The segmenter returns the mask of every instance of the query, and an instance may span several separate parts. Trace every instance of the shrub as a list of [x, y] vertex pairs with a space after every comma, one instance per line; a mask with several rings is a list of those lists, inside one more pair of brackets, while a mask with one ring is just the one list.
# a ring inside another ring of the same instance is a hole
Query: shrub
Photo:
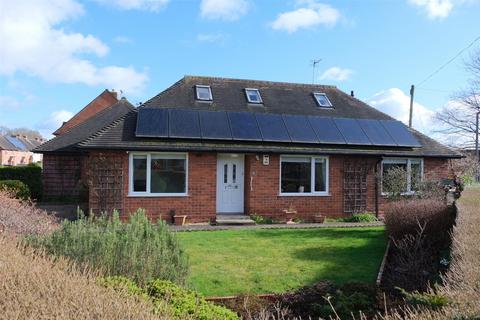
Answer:
[[15, 195], [15, 198], [19, 199], [26, 200], [30, 198], [30, 191], [27, 185], [25, 185], [22, 181], [16, 180], [1, 180], [0, 183], [0, 189], [10, 192]]
[[361, 283], [346, 283], [342, 285], [336, 285], [332, 282], [328, 281], [322, 281], [312, 286], [306, 286], [292, 293], [282, 295], [279, 300], [282, 306], [290, 310], [291, 314], [285, 318], [299, 317], [307, 319], [315, 319], [319, 318], [324, 319], [337, 319], [335, 313], [342, 319], [352, 319], [352, 314], [361, 312], [365, 315], [371, 315], [375, 313], [375, 289], [373, 285]]
[[28, 201], [21, 201], [14, 198], [7, 192], [0, 190], [0, 233], [4, 231], [9, 234], [20, 235], [46, 234], [51, 232], [58, 227], [58, 222], [56, 218], [47, 214], [44, 210], [39, 209], [35, 207]]
[[369, 213], [359, 213], [357, 214], [353, 214], [352, 216], [344, 218], [339, 218], [335, 221], [344, 222], [361, 222], [365, 223], [378, 221], [377, 217], [373, 214]]
[[425, 199], [406, 199], [387, 203], [385, 210], [385, 223], [389, 236], [395, 239], [399, 239], [408, 234], [413, 235], [418, 232], [419, 225], [425, 225], [424, 235], [434, 235], [443, 236], [453, 224], [455, 217], [454, 212], [442, 201], [432, 198]]
[[101, 286], [96, 283], [96, 273], [76, 268], [66, 259], [52, 257], [21, 246], [13, 240], [5, 237], [0, 237], [0, 293], [1, 319], [141, 319], [158, 319], [160, 315], [154, 315], [148, 302], [131, 297], [122, 296], [113, 290]]
[[154, 304], [160, 303], [161, 306], [166, 300], [175, 318], [180, 319], [191, 317], [195, 319], [204, 320], [214, 319], [223, 320], [234, 320], [239, 319], [236, 313], [224, 307], [219, 306], [207, 301], [197, 293], [180, 287], [169, 281], [155, 280], [148, 283], [146, 287], [146, 291], [149, 297], [153, 300]]
[[32, 199], [41, 199], [42, 191], [41, 167], [34, 165], [29, 165], [22, 167], [0, 167], [0, 180], [18, 180], [22, 181], [26, 185], [27, 185], [30, 191]]
[[398, 288], [406, 300], [409, 304], [416, 307], [421, 306], [427, 307], [431, 309], [438, 309], [447, 305], [449, 301], [447, 297], [443, 295], [439, 294], [432, 293], [421, 293], [417, 291], [412, 292], [408, 292], [400, 288]]
[[187, 259], [174, 234], [169, 231], [167, 226], [160, 218], [155, 225], [147, 218], [144, 211], [140, 209], [130, 217], [129, 223], [122, 223], [119, 218], [118, 212], [114, 212], [111, 217], [104, 216], [98, 217], [81, 218], [75, 221], [63, 221], [60, 228], [50, 235], [43, 237], [37, 237], [28, 239], [32, 245], [44, 247], [48, 252], [58, 256], [68, 256], [82, 265], [87, 265], [101, 270], [104, 275], [111, 276], [125, 276], [132, 279], [140, 285], [154, 279], [163, 279], [182, 284], [185, 280], [188, 272]]
[[148, 283], [145, 288], [138, 287], [132, 280], [125, 277], [118, 277], [107, 277], [99, 279], [98, 283], [106, 287], [112, 288], [118, 292], [122, 293], [126, 293], [131, 296], [135, 296], [152, 303], [154, 313], [161, 314], [169, 314], [168, 318], [183, 319], [192, 319], [205, 320], [210, 319], [235, 320], [239, 319], [236, 313], [224, 307], [216, 305], [207, 301], [197, 293], [183, 288], [169, 281], [161, 280], [155, 280]]
[[275, 224], [279, 222], [270, 217], [265, 217], [257, 215], [250, 215], [251, 219], [257, 224]]

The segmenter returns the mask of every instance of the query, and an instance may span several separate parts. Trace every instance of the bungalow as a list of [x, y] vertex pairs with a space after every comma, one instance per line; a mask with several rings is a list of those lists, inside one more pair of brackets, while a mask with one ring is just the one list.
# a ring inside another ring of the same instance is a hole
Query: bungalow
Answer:
[[[414, 192], [418, 179], [440, 179], [450, 176], [450, 160], [462, 156], [415, 130], [408, 128], [396, 120], [332, 86], [190, 76], [186, 76], [136, 109], [123, 99], [39, 147], [35, 150], [44, 154], [44, 185], [47, 198], [52, 181], [68, 180], [70, 185], [62, 190], [74, 198], [80, 194], [74, 186], [83, 185], [90, 209], [96, 212], [118, 209], [124, 217], [140, 207], [145, 208], [149, 217], [169, 220], [171, 214], [186, 215], [189, 222], [204, 222], [215, 220], [218, 214], [253, 214], [283, 219], [286, 211], [295, 211], [300, 219], [311, 220], [315, 215], [342, 216], [358, 212], [382, 212], [383, 201], [380, 174], [394, 167], [404, 167], [408, 173], [405, 192]], [[56, 170], [61, 165], [66, 170]]]

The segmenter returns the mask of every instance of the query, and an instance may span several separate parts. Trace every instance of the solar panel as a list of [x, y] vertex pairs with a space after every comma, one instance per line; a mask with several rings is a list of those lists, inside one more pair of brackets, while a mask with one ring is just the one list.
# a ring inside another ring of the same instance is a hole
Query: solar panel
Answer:
[[294, 115], [283, 115], [283, 118], [292, 142], [298, 142], [317, 143], [319, 142], [317, 137], [315, 133], [309, 123], [306, 116]]
[[286, 128], [285, 124], [281, 115], [277, 114], [269, 114], [257, 113], [255, 116], [259, 126], [264, 141], [287, 142], [292, 142]]
[[201, 137], [200, 127], [199, 120], [198, 111], [183, 109], [169, 109], [169, 137], [188, 138], [195, 138], [200, 139]]
[[136, 135], [142, 137], [168, 137], [168, 109], [154, 108], [140, 108], [138, 112], [137, 118], [137, 122]]
[[373, 145], [390, 146], [395, 146], [397, 145], [393, 139], [378, 120], [366, 119], [357, 119], [357, 121], [372, 143]]
[[331, 118], [313, 116], [309, 116], [308, 119], [317, 136], [321, 143], [343, 144], [347, 144], [344, 138]]
[[226, 112], [212, 111], [199, 111], [200, 125], [201, 131], [201, 135], [203, 139], [218, 139], [222, 140], [226, 139], [231, 140], [232, 138], [232, 134]]
[[11, 143], [17, 148], [21, 150], [27, 150], [26, 146], [18, 139], [15, 137], [7, 135], [6, 138], [10, 143]]
[[397, 144], [398, 146], [409, 147], [421, 147], [421, 145], [418, 141], [407, 128], [404, 124], [399, 121], [391, 120], [380, 120], [381, 124], [383, 125], [386, 130]]
[[356, 119], [344, 118], [334, 118], [334, 121], [340, 131], [348, 144], [368, 145], [372, 144], [365, 133], [364, 133]]
[[243, 112], [228, 112], [228, 116], [230, 121], [233, 139], [236, 140], [245, 140], [262, 141], [262, 137], [257, 123], [255, 117], [253, 113]]

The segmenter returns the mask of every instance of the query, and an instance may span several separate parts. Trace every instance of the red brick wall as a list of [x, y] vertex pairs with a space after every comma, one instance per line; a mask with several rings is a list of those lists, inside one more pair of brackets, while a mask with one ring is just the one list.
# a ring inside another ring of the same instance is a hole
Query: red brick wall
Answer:
[[[216, 153], [189, 153], [188, 158], [188, 196], [172, 197], [127, 197], [129, 188], [128, 173], [124, 177], [124, 212], [128, 214], [135, 211], [138, 208], [144, 208], [149, 216], [154, 219], [161, 218], [170, 222], [170, 210], [175, 210], [176, 215], [188, 215], [187, 222], [207, 222], [216, 218]], [[128, 155], [125, 153], [124, 166], [127, 173], [128, 171]]]
[[118, 102], [117, 95], [116, 93], [105, 90], [76, 114], [53, 133], [55, 135], [60, 135], [70, 130], [70, 129], [87, 120], [96, 114], [104, 110], [109, 107]]
[[[274, 217], [280, 220], [285, 219], [283, 210], [292, 207], [298, 212], [298, 217], [307, 220], [311, 220], [314, 214], [323, 214], [331, 217], [344, 215], [343, 202], [343, 170], [345, 161], [368, 163], [371, 168], [367, 177], [367, 211], [375, 212], [375, 166], [381, 158], [375, 157], [329, 156], [329, 196], [279, 196], [280, 155], [270, 154], [270, 164], [265, 167], [262, 163], [262, 154], [257, 161], [256, 155], [245, 155], [245, 213]], [[216, 165], [217, 157], [216, 153], [189, 153], [188, 160], [188, 196], [182, 197], [138, 197], [128, 196], [129, 184], [128, 172], [129, 162], [128, 154], [124, 152], [103, 153], [104, 157], [110, 155], [122, 158], [124, 174], [123, 179], [123, 208], [122, 215], [125, 219], [128, 214], [133, 212], [138, 208], [144, 208], [149, 216], [154, 219], [160, 218], [170, 221], [170, 211], [174, 210], [177, 215], [188, 215], [187, 222], [208, 222], [216, 217]], [[449, 168], [449, 160], [425, 158], [424, 167], [425, 176], [440, 178], [448, 176]], [[380, 199], [380, 210], [383, 210], [383, 199]]]
[[[347, 158], [343, 156], [329, 156], [329, 196], [279, 196], [280, 155], [270, 155], [270, 163], [267, 167], [263, 165], [261, 159], [257, 160], [255, 155], [246, 155], [245, 190], [245, 205], [246, 213], [273, 217], [280, 220], [284, 218], [284, 210], [290, 207], [294, 208], [298, 213], [298, 217], [303, 219], [310, 220], [316, 214], [326, 215], [331, 217], [344, 215], [343, 208], [343, 170], [344, 162]], [[363, 162], [366, 160], [373, 165], [367, 177], [367, 185], [369, 189], [367, 197], [367, 207], [369, 211], [373, 211], [375, 207], [375, 187], [374, 189], [375, 178], [373, 166], [376, 162], [375, 158], [353, 158], [349, 157], [350, 161], [357, 159]]]
[[[444, 178], [453, 178], [453, 173], [451, 160], [447, 159], [439, 158], [431, 158], [425, 157], [427, 158], [423, 158], [424, 162], [423, 167], [424, 174], [423, 179], [426, 180], [440, 180]], [[382, 195], [379, 200], [379, 213], [382, 214], [384, 213], [385, 205], [388, 201], [388, 198]]]
[[87, 156], [80, 154], [71, 154], [67, 155], [63, 154], [43, 154], [43, 161], [42, 179], [43, 189], [43, 200], [48, 201], [66, 200], [77, 201], [85, 201], [87, 196], [86, 177], [86, 160]]
[[444, 178], [453, 178], [453, 173], [451, 165], [451, 160], [438, 158], [424, 158], [424, 179], [429, 180], [438, 180]]

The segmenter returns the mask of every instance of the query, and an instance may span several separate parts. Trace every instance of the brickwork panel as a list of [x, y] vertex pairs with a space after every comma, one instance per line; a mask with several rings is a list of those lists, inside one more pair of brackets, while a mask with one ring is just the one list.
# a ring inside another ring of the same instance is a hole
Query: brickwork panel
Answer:
[[64, 154], [44, 154], [43, 159], [42, 181], [43, 185], [43, 200], [49, 201], [55, 201], [59, 200], [64, 201], [86, 201], [87, 196], [86, 173], [86, 155], [78, 154], [72, 154], [68, 155]]

